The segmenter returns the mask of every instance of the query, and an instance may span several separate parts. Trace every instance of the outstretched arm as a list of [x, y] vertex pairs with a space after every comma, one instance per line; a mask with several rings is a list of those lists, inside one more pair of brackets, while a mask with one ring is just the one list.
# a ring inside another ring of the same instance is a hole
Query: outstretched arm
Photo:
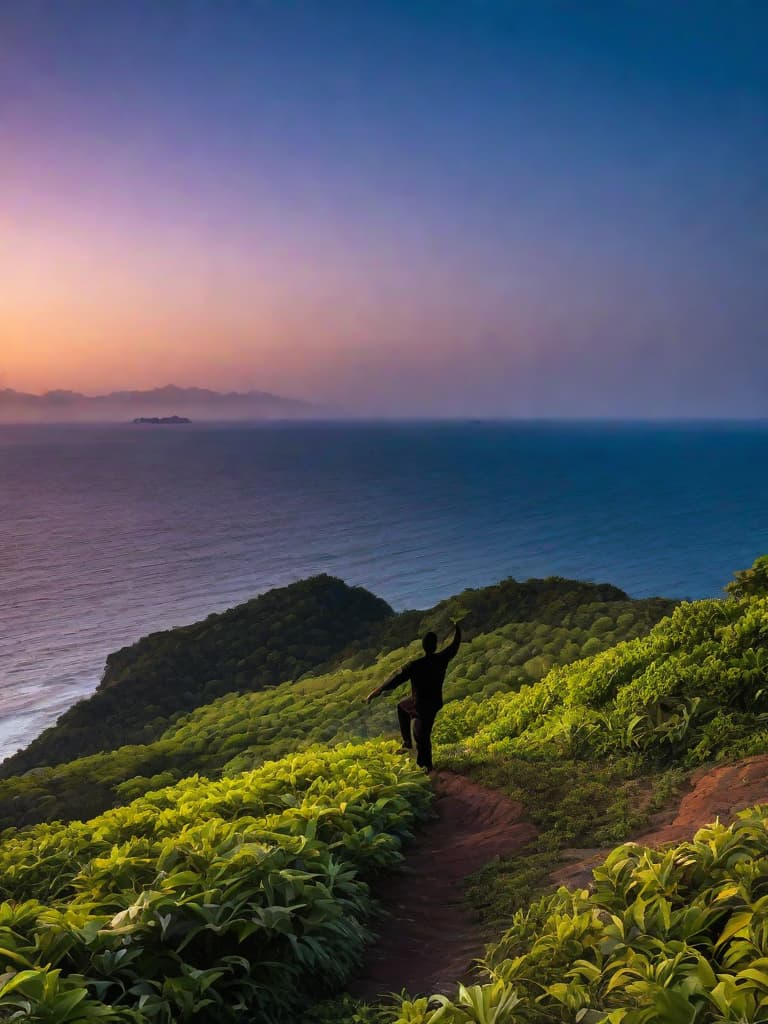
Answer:
[[442, 654], [447, 660], [451, 660], [458, 652], [462, 636], [461, 631], [460, 624], [456, 621], [454, 636], [450, 644], [443, 649]]
[[410, 666], [405, 666], [389, 680], [369, 693], [365, 699], [367, 704], [384, 692], [394, 689], [410, 678]]

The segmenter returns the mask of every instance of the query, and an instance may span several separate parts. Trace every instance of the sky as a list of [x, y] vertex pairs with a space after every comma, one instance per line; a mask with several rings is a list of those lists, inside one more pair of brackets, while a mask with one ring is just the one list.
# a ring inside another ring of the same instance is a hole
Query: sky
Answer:
[[33, 391], [68, 387], [91, 393], [172, 383], [238, 390], [253, 388], [322, 401], [355, 414], [406, 416], [767, 416], [768, 404], [768, 6], [765, 0], [607, 0], [603, 3], [490, 0], [0, 0], [0, 386]]

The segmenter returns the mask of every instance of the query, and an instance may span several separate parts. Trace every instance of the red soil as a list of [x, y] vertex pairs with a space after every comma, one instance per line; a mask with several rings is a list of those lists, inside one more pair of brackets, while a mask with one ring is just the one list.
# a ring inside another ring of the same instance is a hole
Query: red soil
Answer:
[[[680, 842], [691, 839], [698, 829], [718, 818], [724, 823], [729, 823], [738, 811], [759, 803], [768, 803], [768, 755], [755, 755], [732, 764], [699, 769], [688, 780], [689, 789], [675, 808], [652, 816], [652, 830], [634, 838], [637, 843], [655, 847], [669, 842]], [[554, 872], [551, 877], [553, 882], [573, 887], [586, 886], [592, 882], [592, 868], [604, 859], [610, 849], [564, 851], [564, 856], [570, 863]]]
[[464, 777], [448, 772], [437, 772], [433, 777], [437, 820], [427, 824], [406, 852], [402, 873], [383, 882], [376, 893], [387, 915], [378, 925], [379, 940], [370, 947], [361, 974], [348, 986], [351, 993], [366, 1000], [406, 989], [412, 994], [455, 991], [456, 981], [466, 977], [474, 959], [483, 954], [486, 939], [462, 897], [464, 879], [496, 857], [509, 857], [537, 835], [534, 826], [523, 820], [523, 807], [500, 793], [481, 786]]
[[768, 803], [768, 755], [756, 755], [731, 764], [708, 769], [700, 769], [691, 776], [689, 792], [684, 796], [671, 821], [657, 821], [653, 830], [637, 838], [638, 843], [656, 846], [666, 842], [678, 842], [690, 839], [699, 828], [719, 818], [723, 823], [729, 823], [738, 811], [759, 803]]

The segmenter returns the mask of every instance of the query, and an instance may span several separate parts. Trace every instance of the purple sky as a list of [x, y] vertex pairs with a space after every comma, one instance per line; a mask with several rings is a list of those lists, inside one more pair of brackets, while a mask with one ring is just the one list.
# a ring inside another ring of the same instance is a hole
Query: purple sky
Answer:
[[768, 9], [764, 2], [549, 2], [316, 0], [146, 2], [142, 0], [4, 0], [0, 19], [0, 385], [38, 391], [59, 386], [94, 391], [177, 382], [222, 388], [258, 388], [327, 401], [364, 414], [563, 416], [765, 416], [768, 410]]

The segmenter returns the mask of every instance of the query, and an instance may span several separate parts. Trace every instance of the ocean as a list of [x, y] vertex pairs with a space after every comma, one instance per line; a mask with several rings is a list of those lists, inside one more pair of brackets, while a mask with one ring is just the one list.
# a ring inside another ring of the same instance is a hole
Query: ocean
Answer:
[[768, 551], [768, 424], [724, 423], [650, 424], [477, 422], [282, 424], [234, 426], [0, 426], [0, 758], [18, 749], [98, 684], [107, 654], [153, 630], [184, 624], [299, 578], [325, 571], [375, 591], [398, 609], [428, 606], [452, 593], [505, 578], [556, 575], [611, 582], [636, 597], [659, 595], [690, 599], [719, 595], [732, 573]]

